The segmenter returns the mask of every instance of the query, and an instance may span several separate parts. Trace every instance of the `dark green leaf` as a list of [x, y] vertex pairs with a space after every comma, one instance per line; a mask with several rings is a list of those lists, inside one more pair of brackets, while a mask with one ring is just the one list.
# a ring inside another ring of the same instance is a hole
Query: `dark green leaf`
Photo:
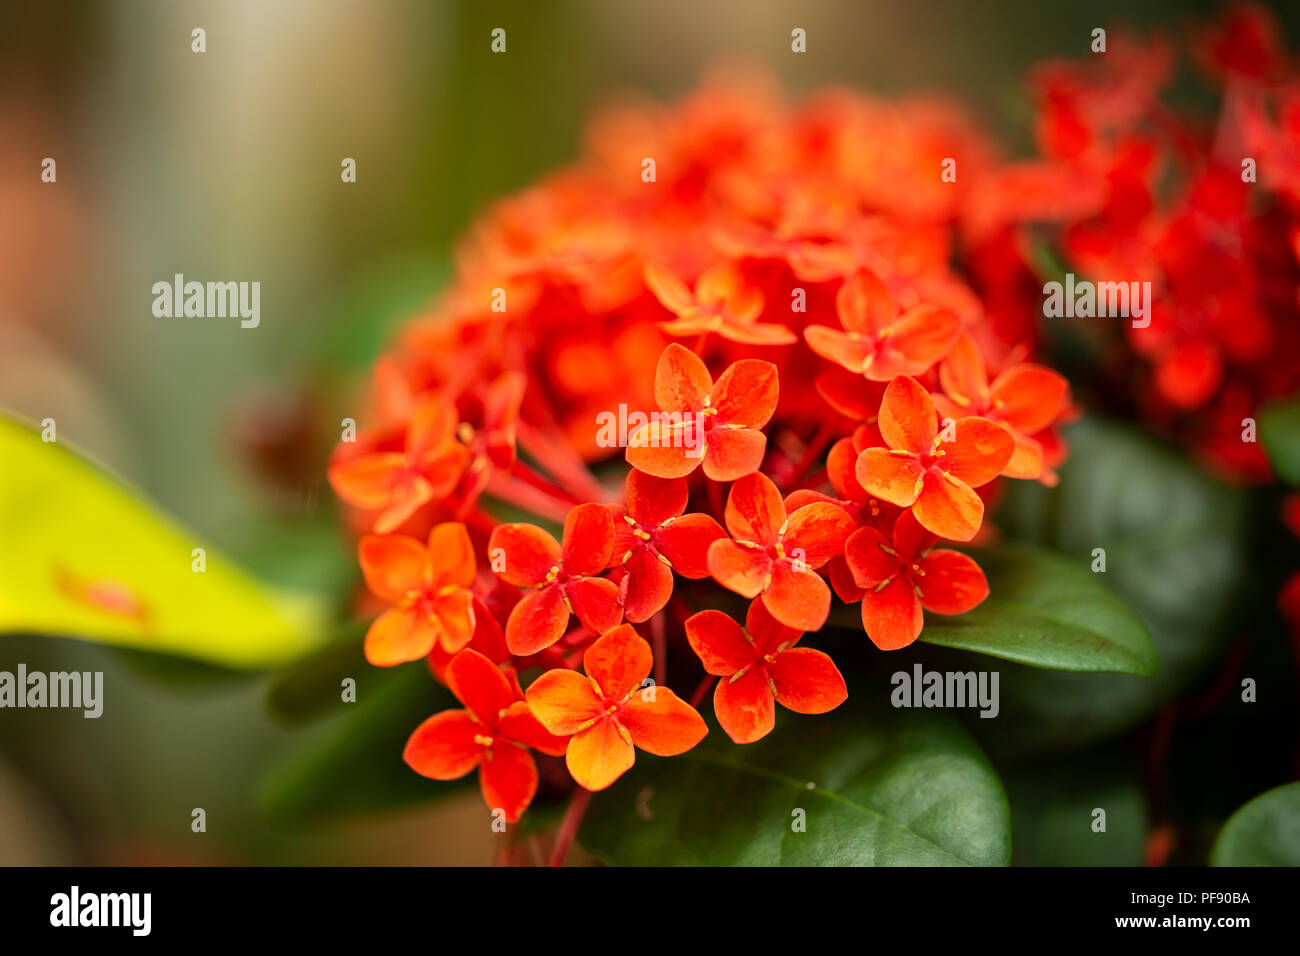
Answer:
[[1040, 668], [1081, 672], [1112, 672], [1149, 676], [1156, 671], [1156, 655], [1149, 632], [1141, 619], [1101, 583], [1102, 575], [1092, 573], [1086, 564], [1066, 559], [1040, 548], [1007, 545], [994, 551], [977, 553], [976, 557], [990, 580], [991, 596], [977, 608], [959, 617], [933, 617], [927, 620], [921, 639], [932, 644], [990, 655]]
[[[637, 766], [610, 790], [596, 796], [580, 836], [582, 846], [612, 865], [1005, 865], [1010, 858], [1009, 814], [1000, 782], [976, 744], [948, 714], [932, 711], [904, 711], [858, 705], [813, 718], [781, 712], [775, 732], [754, 745], [736, 746], [715, 728], [697, 749], [667, 760], [638, 754]], [[800, 809], [806, 814], [806, 832], [795, 832]]]
[[1269, 405], [1260, 411], [1258, 418], [1259, 438], [1263, 443], [1272, 467], [1283, 480], [1292, 485], [1300, 484], [1300, 397]]
[[1216, 866], [1300, 866], [1300, 782], [1294, 782], [1267, 791], [1248, 802], [1231, 816], [1222, 829], [1211, 853], [1210, 864]]
[[1148, 817], [1137, 773], [1124, 753], [1094, 753], [1042, 759], [1002, 776], [1011, 809], [1014, 864], [1033, 866], [1139, 866], [1143, 863]]
[[1096, 549], [1105, 549], [1106, 572], [1096, 576], [1146, 621], [1160, 662], [1154, 677], [1074, 674], [1010, 665], [1001, 670], [1002, 718], [985, 743], [1004, 755], [1088, 745], [1119, 733], [1152, 715], [1165, 700], [1186, 689], [1206, 671], [1233, 636], [1233, 623], [1250, 559], [1244, 536], [1246, 495], [1211, 478], [1193, 466], [1184, 455], [1130, 429], [1091, 417], [1069, 430], [1070, 457], [1054, 490], [1029, 482], [1013, 482], [996, 518], [1009, 537], [1050, 547], [1077, 561], [1080, 569], [1090, 569]]
[[434, 681], [421, 662], [385, 671], [372, 670], [382, 675], [380, 685], [359, 692], [356, 703], [343, 703], [336, 689], [334, 701], [339, 713], [324, 724], [291, 738], [288, 753], [273, 767], [261, 790], [264, 810], [276, 819], [294, 821], [379, 810], [432, 800], [476, 779], [473, 775], [454, 783], [434, 782], [415, 773], [401, 759], [406, 740], [419, 723], [436, 712], [459, 706], [447, 691]]

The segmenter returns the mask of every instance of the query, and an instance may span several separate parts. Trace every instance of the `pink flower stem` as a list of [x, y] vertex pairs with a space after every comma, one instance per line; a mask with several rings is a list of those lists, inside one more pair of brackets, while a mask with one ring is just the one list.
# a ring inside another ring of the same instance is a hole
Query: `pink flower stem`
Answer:
[[697, 687], [691, 698], [689, 703], [692, 708], [697, 708], [710, 688], [715, 682], [717, 678], [713, 676], [706, 676]]
[[563, 866], [570, 848], [576, 837], [593, 793], [581, 787], [576, 787], [556, 835], [555, 843], [549, 866], [556, 867]]
[[806, 447], [803, 454], [792, 470], [785, 486], [787, 490], [792, 489], [798, 485], [819, 458], [836, 433], [833, 427], [827, 422], [823, 421], [819, 426], [815, 435]]

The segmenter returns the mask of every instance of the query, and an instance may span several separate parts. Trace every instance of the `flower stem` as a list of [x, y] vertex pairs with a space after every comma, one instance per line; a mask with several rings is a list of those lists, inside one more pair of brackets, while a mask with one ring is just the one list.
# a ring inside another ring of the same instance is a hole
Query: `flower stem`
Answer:
[[593, 792], [581, 787], [576, 787], [556, 835], [556, 839], [549, 866], [556, 867], [563, 866], [570, 848], [576, 837]]

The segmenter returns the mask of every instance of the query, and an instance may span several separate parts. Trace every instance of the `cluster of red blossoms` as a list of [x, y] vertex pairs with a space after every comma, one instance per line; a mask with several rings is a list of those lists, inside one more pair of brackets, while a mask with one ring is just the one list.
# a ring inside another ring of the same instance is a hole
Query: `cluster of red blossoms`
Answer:
[[[1201, 414], [1197, 443], [1244, 472], [1259, 467], [1239, 438], [1241, 409], [1298, 385], [1286, 347], [1295, 330], [1298, 237], [1291, 224], [1300, 142], [1300, 96], [1283, 81], [1283, 61], [1259, 14], [1245, 13], [1202, 43], [1206, 59], [1229, 80], [1231, 133], [1250, 137], [1261, 178], [1278, 202], [1266, 209], [1241, 177], [1240, 150], [1212, 150], [1156, 100], [1168, 55], [1118, 40], [1086, 67], [1052, 65], [1039, 72], [1043, 158], [1005, 166], [961, 112], [927, 99], [884, 102], [835, 89], [789, 104], [760, 77], [727, 72], [674, 107], [632, 103], [599, 116], [582, 160], [489, 210], [460, 249], [454, 281], [431, 314], [411, 324], [375, 369], [371, 428], [336, 449], [329, 478], [360, 538], [359, 560], [380, 612], [366, 638], [367, 659], [383, 667], [422, 659], [465, 707], [432, 716], [413, 733], [404, 757], [422, 775], [451, 780], [478, 768], [486, 802], [516, 821], [539, 788], [534, 752], [563, 757], [574, 782], [590, 791], [607, 787], [632, 766], [636, 748], [667, 757], [693, 748], [708, 730], [695, 708], [712, 686], [716, 722], [738, 744], [756, 741], [773, 729], [776, 703], [803, 715], [827, 712], [847, 699], [846, 682], [827, 654], [798, 644], [826, 624], [833, 600], [859, 604], [865, 636], [884, 651], [908, 646], [922, 633], [925, 612], [961, 615], [990, 592], [974, 559], [939, 542], [975, 542], [992, 534], [984, 520], [1004, 477], [1053, 483], [1067, 450], [1057, 429], [1078, 414], [1064, 377], [1036, 361], [1043, 300], [1030, 243], [1045, 230], [1084, 273], [1158, 282], [1150, 327], [1132, 330], [1131, 348], [1152, 371], [1142, 405], [1169, 428]], [[1185, 187], [1171, 200], [1156, 192], [1166, 161], [1185, 172]], [[664, 685], [704, 674], [688, 703]], [[609, 442], [609, 418], [625, 423], [626, 442]], [[1235, 446], [1217, 423], [1236, 417]]]

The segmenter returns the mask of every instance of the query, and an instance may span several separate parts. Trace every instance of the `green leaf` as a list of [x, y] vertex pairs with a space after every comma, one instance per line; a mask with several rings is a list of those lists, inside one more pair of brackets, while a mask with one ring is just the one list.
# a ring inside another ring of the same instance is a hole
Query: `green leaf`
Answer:
[[[1011, 808], [1014, 865], [1022, 866], [1140, 866], [1143, 862], [1148, 823], [1146, 808], [1137, 772], [1127, 748], [1041, 759], [1002, 775]], [[1099, 821], [1096, 810], [1105, 811], [1104, 830], [1093, 829]]]
[[[776, 731], [756, 744], [736, 746], [716, 726], [701, 745], [681, 756], [661, 760], [638, 752], [636, 768], [614, 786], [595, 798], [579, 837], [584, 848], [613, 865], [1006, 865], [1010, 855], [1009, 817], [1005, 796], [993, 770], [973, 740], [945, 713], [848, 704], [826, 716], [806, 717], [780, 712]], [[795, 831], [799, 810], [805, 811], [806, 832]]]
[[1229, 818], [1219, 835], [1211, 852], [1210, 863], [1214, 866], [1300, 866], [1300, 782], [1292, 782], [1265, 792], [1246, 803]]
[[1300, 396], [1283, 402], [1269, 404], [1260, 411], [1258, 418], [1259, 437], [1262, 442], [1273, 469], [1287, 483], [1293, 485], [1300, 484]]
[[432, 800], [453, 793], [476, 780], [475, 774], [454, 782], [431, 781], [415, 773], [401, 760], [405, 743], [418, 724], [435, 713], [460, 706], [445, 688], [435, 682], [421, 662], [382, 670], [362, 664], [367, 670], [357, 672], [357, 701], [345, 703], [336, 684], [333, 696], [334, 715], [320, 724], [299, 732], [292, 738], [285, 754], [269, 768], [261, 792], [262, 808], [275, 820], [298, 822], [383, 810]]
[[[314, 600], [265, 588], [209, 546], [159, 514], [144, 498], [61, 444], [45, 441], [29, 426], [0, 415], [0, 527], [4, 528], [4, 547], [0, 549], [0, 631], [89, 638], [123, 647], [179, 655], [230, 668], [257, 668], [288, 660], [316, 642], [322, 610]], [[205, 549], [206, 572], [192, 570], [192, 550]]]
[[[995, 731], [975, 723], [983, 742], [1001, 756], [1088, 746], [1122, 732], [1153, 715], [1163, 702], [1188, 688], [1212, 666], [1234, 635], [1251, 558], [1246, 539], [1247, 504], [1244, 492], [1224, 485], [1197, 469], [1183, 453], [1164, 446], [1137, 431], [1090, 416], [1067, 432], [1071, 454], [1054, 489], [1031, 482], [1012, 482], [996, 520], [1008, 537], [1053, 549], [1074, 560], [1088, 574], [1098, 549], [1104, 550], [1107, 571], [1095, 575], [1147, 623], [1160, 665], [1151, 678], [1114, 674], [1076, 674], [1012, 665], [1001, 668], [1002, 716]], [[957, 663], [968, 669], [968, 657]]]
[[978, 607], [959, 617], [931, 617], [926, 623], [921, 640], [932, 644], [986, 654], [1035, 667], [1067, 671], [1127, 673], [1148, 676], [1156, 671], [1156, 652], [1144, 622], [1100, 582], [1101, 575], [1095, 575], [1077, 561], [1070, 561], [1038, 547], [1004, 546], [994, 551], [976, 553], [976, 557], [990, 580], [991, 596]]

